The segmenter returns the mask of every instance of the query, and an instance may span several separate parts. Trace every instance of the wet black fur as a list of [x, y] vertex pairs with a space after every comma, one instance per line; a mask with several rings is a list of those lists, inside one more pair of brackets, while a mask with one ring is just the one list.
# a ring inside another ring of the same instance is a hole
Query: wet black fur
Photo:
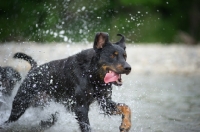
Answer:
[[13, 58], [22, 59], [28, 62], [31, 66], [31, 68], [33, 68], [37, 66], [37, 62], [36, 62], [32, 59], [33, 58], [23, 53], [19, 52], [15, 54], [14, 54]]
[[[11, 95], [15, 85], [16, 85], [16, 83], [20, 81], [22, 78], [19, 72], [13, 68], [8, 66], [4, 67], [1, 67], [0, 65], [0, 93], [1, 91], [4, 96], [9, 96]], [[37, 65], [37, 63], [29, 56], [23, 53], [19, 53], [21, 52], [17, 53], [12, 57], [14, 58], [21, 59], [25, 60], [30, 63], [31, 67], [32, 69], [32, 67], [36, 67]]]
[[17, 71], [11, 67], [7, 66], [8, 67], [1, 67], [0, 65], [0, 92], [2, 92], [2, 95], [5, 96], [10, 96], [12, 93], [12, 89], [13, 91], [14, 87], [18, 81], [19, 82], [21, 80], [21, 76], [18, 71]]
[[[109, 41], [108, 34], [104, 33], [97, 33], [94, 44], [93, 48], [82, 51], [79, 53], [64, 59], [52, 61], [48, 63], [38, 66], [34, 65], [21, 85], [14, 99], [13, 103], [10, 117], [6, 123], [15, 121], [19, 119], [21, 115], [23, 115], [27, 108], [31, 106], [38, 97], [43, 98], [47, 97], [62, 103], [67, 107], [68, 107], [70, 103], [70, 107], [75, 113], [82, 132], [87, 132], [91, 131], [88, 115], [89, 107], [92, 102], [97, 101], [100, 105], [103, 110], [108, 114], [112, 114], [117, 111], [117, 103], [113, 102], [111, 98], [112, 92], [112, 83], [105, 84], [103, 80], [102, 75], [104, 78], [106, 71], [102, 69], [102, 66], [108, 66], [113, 68], [112, 70], [120, 74], [129, 74], [131, 70], [130, 65], [126, 61], [126, 55], [124, 40], [121, 40], [115, 44], [111, 44]], [[97, 47], [99, 35], [103, 35], [105, 39], [105, 43], [103, 45], [101, 49]], [[119, 69], [116, 68], [117, 64], [121, 64], [123, 68]], [[113, 58], [110, 57], [117, 51], [118, 55]], [[111, 70], [110, 68], [105, 70]]]

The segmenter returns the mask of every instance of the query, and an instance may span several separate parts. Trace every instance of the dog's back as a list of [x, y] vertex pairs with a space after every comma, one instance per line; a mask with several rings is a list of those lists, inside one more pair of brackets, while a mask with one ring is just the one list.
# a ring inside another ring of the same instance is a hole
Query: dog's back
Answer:
[[[36, 67], [30, 71], [24, 81], [20, 87], [16, 97], [25, 97], [29, 96], [29, 100], [26, 99], [27, 103], [31, 102], [31, 101], [35, 101], [35, 98], [39, 98], [37, 97], [46, 94], [44, 95], [52, 96], [55, 100], [56, 101], [62, 101], [75, 100], [73, 99], [75, 98], [70, 95], [75, 95], [75, 92], [79, 91], [79, 87], [76, 86], [86, 85], [90, 87], [92, 87], [88, 85], [92, 85], [84, 78], [87, 78], [87, 74], [90, 74], [88, 70], [90, 66], [91, 60], [95, 54], [95, 52], [93, 49], [89, 49], [81, 52], [75, 55], [69, 57], [65, 59], [56, 60]], [[27, 82], [32, 82], [30, 83], [29, 83], [27, 87]], [[19, 98], [15, 98], [16, 101]]]

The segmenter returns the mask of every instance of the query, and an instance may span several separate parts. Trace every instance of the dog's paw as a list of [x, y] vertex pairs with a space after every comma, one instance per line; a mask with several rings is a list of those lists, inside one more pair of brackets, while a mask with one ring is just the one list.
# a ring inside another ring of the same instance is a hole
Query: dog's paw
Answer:
[[131, 110], [127, 105], [123, 104], [118, 104], [118, 107], [117, 107], [119, 111], [119, 114], [122, 114], [122, 122], [120, 128], [119, 126], [120, 132], [129, 132], [129, 131], [131, 127]]
[[122, 122], [120, 128], [119, 126], [120, 132], [129, 132], [130, 128], [131, 128], [131, 124], [130, 120], [126, 119], [125, 118]]

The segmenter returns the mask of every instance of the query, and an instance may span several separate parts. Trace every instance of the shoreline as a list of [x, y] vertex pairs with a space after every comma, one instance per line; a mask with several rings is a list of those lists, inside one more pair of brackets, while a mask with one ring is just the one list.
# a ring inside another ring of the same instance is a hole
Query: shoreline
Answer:
[[[128, 56], [127, 61], [131, 64], [132, 68], [131, 74], [162, 74], [198, 75], [200, 75], [200, 45], [193, 46], [185, 45], [179, 45], [173, 44], [168, 45], [148, 44], [147, 45], [141, 44], [127, 44], [127, 54]], [[21, 72], [25, 72], [29, 70], [30, 66], [28, 63], [22, 60], [14, 59], [12, 57], [14, 53], [19, 52], [23, 52], [33, 57], [37, 61], [39, 65], [48, 62], [52, 60], [61, 59], [65, 58], [69, 56], [77, 53], [83, 50], [88, 48], [92, 48], [92, 43], [86, 44], [72, 44], [58, 43], [44, 44], [28, 42], [20, 43], [16, 43], [11, 43], [0, 44], [0, 66], [11, 66], [15, 68]]]

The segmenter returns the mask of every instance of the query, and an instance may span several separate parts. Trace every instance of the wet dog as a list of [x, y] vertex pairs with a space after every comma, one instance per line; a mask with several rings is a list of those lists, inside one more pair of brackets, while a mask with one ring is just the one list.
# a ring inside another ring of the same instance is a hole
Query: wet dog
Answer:
[[21, 80], [21, 76], [18, 71], [17, 71], [11, 67], [7, 67], [9, 66], [5, 67], [0, 67], [0, 92], [1, 92], [3, 96], [10, 96], [12, 93], [12, 89], [13, 91], [14, 87], [18, 81], [19, 82]]
[[[0, 90], [4, 96], [10, 96], [14, 87], [16, 84], [16, 83], [20, 81], [22, 77], [21, 76], [19, 72], [11, 67], [7, 66], [8, 67], [1, 67], [0, 65], [0, 88], [1, 88]], [[32, 67], [30, 68], [38, 66], [37, 65], [37, 63], [29, 56], [23, 53], [16, 53], [13, 57], [13, 58], [18, 59], [22, 59], [28, 62], [31, 66]]]
[[[20, 82], [22, 78], [19, 72], [13, 68], [8, 66], [4, 67], [1, 67], [0, 65], [0, 95], [1, 93], [0, 97], [2, 97], [2, 99], [0, 101], [0, 107], [4, 101], [4, 97], [8, 97], [11, 96], [13, 90], [16, 85], [16, 84]], [[18, 53], [13, 56], [13, 58], [17, 59], [16, 58], [25, 60], [29, 62], [32, 67], [35, 67], [36, 64], [37, 66], [37, 64], [31, 57], [26, 55], [27, 54], [19, 53]]]
[[131, 126], [131, 110], [127, 105], [119, 103], [115, 103], [112, 99], [112, 85], [114, 84], [119, 86], [123, 84], [122, 83], [121, 74], [129, 74], [131, 71], [131, 67], [126, 61], [126, 52], [125, 39], [123, 35], [117, 34], [122, 37], [119, 42], [113, 44], [109, 41], [109, 37], [107, 33], [101, 32], [96, 34], [94, 42], [93, 48], [82, 51], [79, 53], [69, 57], [65, 59], [56, 60], [39, 66], [33, 66], [24, 80], [19, 89], [14, 99], [10, 116], [6, 123], [12, 122], [18, 120], [37, 98], [45, 98], [47, 97], [61, 103], [63, 103], [66, 107], [70, 107], [71, 110], [75, 112], [78, 123], [82, 132], [90, 132], [91, 130], [88, 115], [89, 108], [90, 104], [96, 101], [99, 103], [101, 109], [107, 114], [111, 115], [122, 114], [122, 122], [119, 128], [121, 132], [126, 132], [130, 130]]

